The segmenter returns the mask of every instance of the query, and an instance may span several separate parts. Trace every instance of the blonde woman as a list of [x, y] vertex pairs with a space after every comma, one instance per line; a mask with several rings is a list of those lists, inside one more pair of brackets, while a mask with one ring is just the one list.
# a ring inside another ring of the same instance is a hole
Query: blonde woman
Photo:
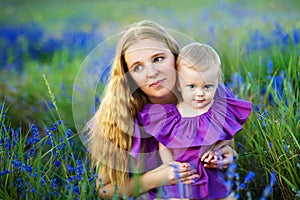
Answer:
[[[177, 42], [167, 33], [163, 27], [156, 23], [149, 21], [141, 21], [141, 22], [131, 24], [124, 32], [118, 42], [115, 56], [111, 71], [109, 82], [106, 88], [106, 92], [96, 113], [87, 125], [89, 128], [89, 147], [95, 166], [98, 171], [98, 175], [97, 188], [100, 196], [104, 198], [112, 198], [115, 193], [120, 193], [120, 196], [139, 196], [143, 193], [146, 199], [153, 199], [156, 195], [156, 188], [162, 185], [169, 185], [181, 182], [189, 184], [199, 177], [195, 170], [185, 163], [175, 162], [163, 164], [157, 159], [158, 143], [155, 138], [144, 132], [136, 118], [137, 112], [141, 110], [146, 103], [177, 103], [176, 77], [175, 64], [179, 49]], [[222, 142], [215, 146], [214, 151], [224, 157], [223, 161], [212, 162], [206, 166], [212, 168], [221, 167], [225, 167], [232, 162], [233, 157], [236, 153], [233, 148], [225, 143]]]

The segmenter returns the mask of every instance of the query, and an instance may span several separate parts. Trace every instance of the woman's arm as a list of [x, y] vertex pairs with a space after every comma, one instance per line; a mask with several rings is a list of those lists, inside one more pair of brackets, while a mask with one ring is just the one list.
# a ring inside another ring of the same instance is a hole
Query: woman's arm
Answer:
[[[159, 186], [166, 185], [175, 184], [183, 180], [185, 184], [192, 184], [194, 179], [200, 176], [196, 174], [196, 170], [192, 169], [184, 164], [177, 162], [171, 162], [173, 163], [164, 164], [160, 166], [155, 169], [150, 171], [143, 174], [137, 178], [130, 178], [128, 182], [123, 185], [118, 187], [121, 198], [123, 194], [125, 194], [130, 197], [131, 196], [139, 196], [144, 193]], [[115, 192], [116, 187], [110, 182], [106, 179], [106, 175], [99, 173], [98, 177], [96, 184], [100, 197], [109, 199], [113, 197], [116, 191]], [[179, 180], [175, 174], [178, 173]], [[101, 184], [98, 180], [102, 180]], [[136, 191], [138, 187], [139, 191]]]

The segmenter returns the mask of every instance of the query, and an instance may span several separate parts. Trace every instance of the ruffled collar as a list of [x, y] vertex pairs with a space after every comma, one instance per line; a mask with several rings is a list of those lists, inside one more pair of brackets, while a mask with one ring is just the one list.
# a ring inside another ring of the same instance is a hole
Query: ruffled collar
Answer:
[[242, 129], [242, 125], [248, 118], [251, 112], [252, 103], [247, 101], [235, 98], [231, 92], [222, 84], [220, 84], [216, 92], [213, 106], [205, 113], [192, 117], [182, 117], [174, 104], [149, 104], [145, 105], [142, 111], [138, 115], [139, 120], [144, 127], [145, 131], [155, 137], [161, 143], [170, 148], [182, 148], [205, 145], [210, 145], [220, 140], [227, 140], [232, 139], [233, 136]]

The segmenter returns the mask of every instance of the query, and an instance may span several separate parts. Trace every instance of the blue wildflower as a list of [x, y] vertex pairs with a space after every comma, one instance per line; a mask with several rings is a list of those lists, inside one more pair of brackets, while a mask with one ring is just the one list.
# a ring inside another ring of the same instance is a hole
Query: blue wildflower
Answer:
[[238, 181], [240, 180], [240, 176], [238, 172], [236, 172], [235, 175], [235, 180]]
[[5, 139], [5, 147], [8, 152], [10, 152], [11, 147], [11, 143], [9, 138], [7, 136]]
[[36, 148], [32, 147], [31, 147], [27, 153], [28, 157], [32, 157], [36, 155], [36, 154], [35, 151], [36, 153]]
[[45, 186], [46, 182], [45, 177], [43, 176], [41, 176], [40, 180], [40, 184], [43, 188]]
[[23, 161], [18, 160], [14, 160], [11, 162], [14, 167], [14, 168], [18, 169], [19, 168], [23, 165], [22, 162]]
[[36, 170], [35, 171], [33, 175], [33, 176], [35, 180], [38, 176], [38, 174]]
[[242, 151], [243, 152], [245, 152], [246, 151], [244, 146], [239, 142], [237, 142], [237, 145], [238, 149]]
[[46, 134], [48, 137], [46, 141], [46, 143], [52, 146], [54, 145], [54, 138], [53, 134], [50, 130], [46, 129]]
[[270, 60], [268, 62], [267, 72], [268, 74], [272, 74], [273, 72], [273, 62], [274, 61]]
[[73, 133], [71, 129], [70, 128], [68, 129], [67, 130], [65, 134], [67, 138], [70, 138], [71, 137]]
[[229, 192], [230, 191], [231, 191], [234, 186], [234, 182], [231, 180], [227, 180], [226, 182], [226, 186]]
[[244, 177], [244, 182], [247, 183], [251, 182], [254, 178], [255, 177], [255, 173], [253, 171], [249, 171], [245, 178]]
[[298, 44], [300, 40], [299, 41], [300, 35], [300, 29], [297, 29], [293, 30], [293, 34], [292, 32], [293, 36], [293, 39], [295, 44]]
[[270, 175], [269, 185], [268, 185], [264, 188], [261, 198], [260, 196], [260, 200], [264, 200], [271, 196], [271, 195], [273, 191], [273, 187], [276, 183], [277, 182], [276, 177], [275, 171], [274, 173], [273, 171]]
[[273, 186], [277, 183], [276, 174], [277, 173], [273, 172], [270, 174], [270, 185]]
[[272, 42], [268, 39], [269, 38], [257, 30], [252, 34], [250, 36], [250, 43], [248, 44], [246, 44], [246, 52], [249, 53], [262, 49], [266, 49], [272, 46]]
[[247, 188], [246, 183], [245, 184], [244, 182], [240, 184], [238, 189], [244, 189], [245, 190]]
[[57, 179], [53, 178], [55, 179], [50, 180], [50, 185], [52, 189], [55, 189], [57, 186]]
[[54, 165], [55, 163], [55, 167], [59, 167], [61, 164], [61, 162], [57, 160], [56, 159]]
[[35, 193], [37, 189], [34, 187], [33, 186], [30, 190], [31, 193]]
[[240, 197], [241, 197], [239, 193], [235, 193], [234, 196], [235, 199], [240, 199]]
[[70, 164], [67, 164], [67, 168], [68, 172], [70, 172], [71, 173], [75, 171], [74, 167]]
[[25, 171], [27, 171], [30, 175], [32, 172], [32, 167], [28, 165], [25, 165], [24, 167]]
[[84, 169], [83, 162], [80, 160], [76, 160], [76, 166], [77, 178], [79, 181], [82, 180], [82, 174], [84, 174]]
[[10, 173], [10, 171], [8, 170], [2, 170], [4, 171], [0, 172], [0, 177]]
[[259, 199], [262, 200], [266, 199], [272, 194], [273, 190], [272, 186], [268, 185], [268, 187], [267, 185], [263, 191], [262, 197]]
[[57, 124], [55, 123], [51, 126], [50, 127], [51, 132], [52, 131], [56, 131], [57, 129]]
[[269, 147], [272, 148], [273, 145], [272, 142], [268, 142]]
[[285, 144], [283, 144], [284, 150], [287, 154], [289, 151], [289, 146]]
[[282, 44], [287, 45], [289, 40], [289, 34], [285, 32], [282, 26], [281, 27], [279, 23], [275, 23], [275, 27], [273, 31], [272, 30], [272, 34], [275, 36], [275, 40], [276, 39]]
[[79, 195], [80, 193], [79, 187], [77, 186], [73, 186], [73, 189], [72, 190], [74, 193]]

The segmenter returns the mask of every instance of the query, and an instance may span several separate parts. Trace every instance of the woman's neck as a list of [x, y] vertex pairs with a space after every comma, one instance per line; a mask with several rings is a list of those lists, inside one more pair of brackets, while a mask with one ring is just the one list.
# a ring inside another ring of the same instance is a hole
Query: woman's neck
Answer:
[[154, 104], [174, 104], [178, 103], [178, 99], [176, 95], [172, 92], [166, 97], [160, 98], [151, 98], [149, 97], [151, 103]]

